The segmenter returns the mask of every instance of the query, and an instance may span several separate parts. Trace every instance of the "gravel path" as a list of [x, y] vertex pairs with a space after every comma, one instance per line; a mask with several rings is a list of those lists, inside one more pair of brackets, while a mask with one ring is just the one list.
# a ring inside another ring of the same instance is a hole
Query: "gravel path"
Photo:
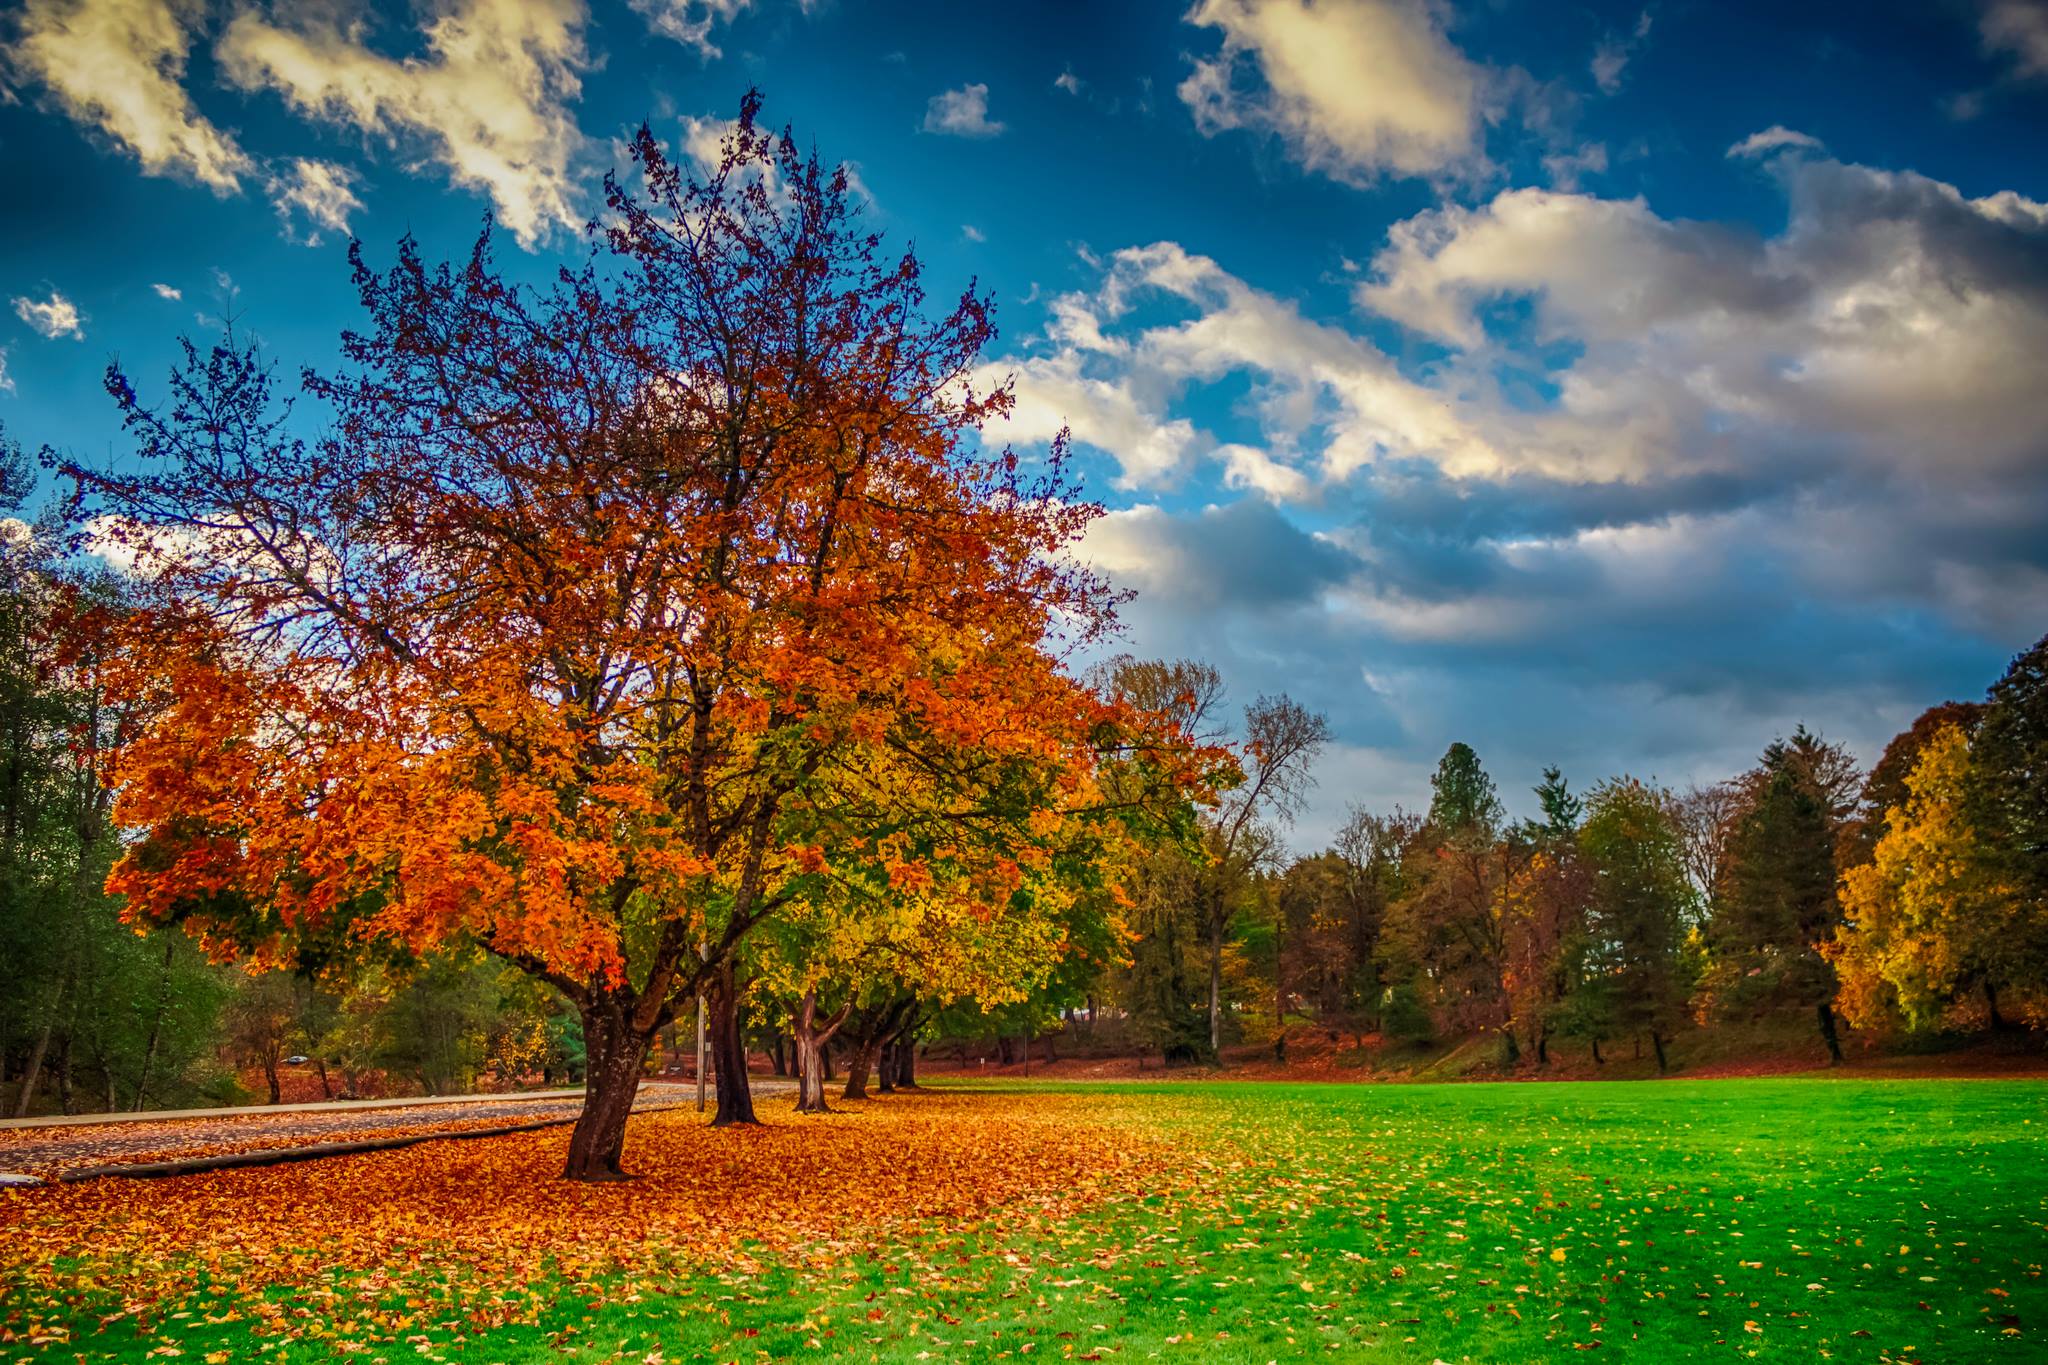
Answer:
[[[108, 1165], [157, 1162], [241, 1152], [284, 1149], [361, 1139], [409, 1136], [572, 1118], [581, 1110], [581, 1098], [524, 1099], [502, 1096], [477, 1096], [473, 1101], [364, 1110], [281, 1113], [258, 1108], [231, 1116], [101, 1125], [60, 1126], [0, 1131], [0, 1170], [49, 1178], [66, 1171]], [[635, 1111], [694, 1103], [695, 1086], [655, 1082], [641, 1085]], [[755, 1078], [751, 1084], [757, 1096], [788, 1087], [788, 1082]]]

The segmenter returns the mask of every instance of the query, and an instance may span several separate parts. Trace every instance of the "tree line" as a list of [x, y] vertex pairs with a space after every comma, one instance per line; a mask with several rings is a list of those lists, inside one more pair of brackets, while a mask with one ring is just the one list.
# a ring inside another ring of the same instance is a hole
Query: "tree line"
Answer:
[[[1599, 1063], [1615, 1044], [1644, 1048], [1666, 1070], [1670, 1041], [1684, 1029], [1802, 1017], [1832, 1060], [1841, 1060], [1845, 1027], [1879, 1038], [2048, 1027], [2048, 638], [2016, 657], [1983, 701], [1936, 704], [1891, 741], [1867, 774], [1845, 749], [1802, 727], [1767, 745], [1752, 768], [1724, 781], [1678, 789], [1623, 775], [1576, 790], [1554, 766], [1533, 789], [1535, 817], [1511, 821], [1477, 753], [1452, 743], [1434, 772], [1426, 811], [1351, 811], [1328, 849], [1288, 858], [1279, 837], [1322, 731], [1314, 717], [1279, 718], [1266, 702], [1246, 712], [1247, 772], [1292, 764], [1285, 773], [1226, 792], [1195, 847], [1155, 849], [1133, 882], [1135, 940], [1126, 961], [1090, 982], [1086, 1017], [1116, 1019], [1115, 1039], [1184, 1062], [1215, 1058], [1224, 1042], [1268, 1041], [1283, 1056], [1290, 1025], [1398, 1042], [1494, 1037], [1500, 1065], [1546, 1065], [1562, 1043]], [[1217, 690], [1213, 670], [1182, 663], [1167, 669]]]

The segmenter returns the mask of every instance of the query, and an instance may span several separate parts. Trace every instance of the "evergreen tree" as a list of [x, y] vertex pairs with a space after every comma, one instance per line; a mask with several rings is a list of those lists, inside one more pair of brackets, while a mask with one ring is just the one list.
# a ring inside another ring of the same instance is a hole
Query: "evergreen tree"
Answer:
[[1988, 692], [1988, 703], [1972, 745], [1972, 780], [1968, 800], [1968, 813], [2006, 872], [2019, 888], [2032, 923], [2048, 925], [2048, 636], [2014, 659], [2005, 674]]
[[1576, 831], [1585, 809], [1585, 802], [1570, 790], [1558, 767], [1550, 766], [1543, 769], [1543, 780], [1534, 790], [1544, 817], [1539, 828], [1554, 839], [1568, 837]]
[[1717, 1012], [1761, 1012], [1778, 1006], [1811, 1009], [1832, 1060], [1842, 1057], [1832, 1003], [1837, 987], [1835, 970], [1821, 949], [1832, 941], [1839, 921], [1833, 855], [1835, 835], [1825, 792], [1816, 789], [1804, 767], [1802, 750], [1779, 740], [1768, 748], [1750, 782], [1751, 798], [1732, 831], [1722, 889], [1709, 926], [1709, 944], [1715, 960], [1713, 1002]]
[[1429, 814], [1429, 821], [1447, 836], [1474, 835], [1488, 838], [1501, 824], [1503, 813], [1492, 778], [1484, 771], [1474, 749], [1462, 742], [1454, 742], [1445, 753], [1431, 779], [1433, 794]]

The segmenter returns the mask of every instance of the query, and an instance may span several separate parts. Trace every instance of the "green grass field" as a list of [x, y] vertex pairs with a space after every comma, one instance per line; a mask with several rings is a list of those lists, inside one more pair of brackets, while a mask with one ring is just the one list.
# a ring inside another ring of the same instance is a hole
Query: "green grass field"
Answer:
[[[1045, 1358], [1259, 1362], [1312, 1357], [1400, 1362], [1526, 1362], [1607, 1350], [1634, 1360], [2038, 1361], [2048, 1356], [2048, 1084], [1986, 1081], [1819, 1080], [1409, 1086], [1236, 1084], [1004, 1087], [1021, 1104], [1086, 1092], [1079, 1109], [1172, 1145], [1177, 1155], [1112, 1201], [1065, 1220], [1007, 1218], [672, 1277], [589, 1281], [553, 1302], [537, 1323], [463, 1334], [452, 1320], [354, 1347], [354, 1359], [464, 1361]], [[73, 1313], [69, 1342], [7, 1346], [14, 1359], [141, 1359], [169, 1348], [189, 1359], [307, 1360], [338, 1353], [333, 1342], [259, 1340], [200, 1297], [141, 1336], [123, 1319], [96, 1335], [90, 1285], [67, 1307], [43, 1303], [38, 1312]], [[394, 1270], [388, 1293], [404, 1299], [407, 1275], [432, 1277], [432, 1260]]]

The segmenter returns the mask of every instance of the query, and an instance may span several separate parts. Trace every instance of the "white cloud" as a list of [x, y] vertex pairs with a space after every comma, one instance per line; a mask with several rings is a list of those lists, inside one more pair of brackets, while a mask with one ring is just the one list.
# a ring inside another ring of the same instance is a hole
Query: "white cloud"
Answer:
[[1603, 143], [1588, 143], [1571, 152], [1559, 152], [1544, 156], [1542, 163], [1550, 177], [1552, 188], [1566, 191], [1577, 190], [1584, 176], [1601, 174], [1607, 171], [1609, 162], [1607, 150]]
[[653, 31], [697, 49], [706, 61], [719, 57], [722, 53], [709, 37], [715, 27], [729, 23], [752, 7], [754, 0], [629, 0], [632, 9], [644, 17]]
[[[1789, 196], [1788, 224], [1775, 235], [1663, 217], [1646, 202], [1524, 188], [1418, 215], [1394, 227], [1354, 295], [1373, 328], [1318, 319], [1170, 242], [1112, 253], [1089, 286], [1050, 301], [1045, 333], [982, 379], [1014, 371], [1018, 406], [1005, 438], [1035, 444], [1062, 428], [1115, 460], [1121, 488], [1224, 487], [1358, 521], [1344, 548], [1361, 567], [1325, 592], [1324, 611], [1359, 638], [1435, 650], [1534, 650], [1585, 627], [1614, 651], [1694, 620], [1700, 640], [1674, 643], [1659, 686], [1687, 687], [1686, 669], [1762, 694], [1792, 684], [1739, 678], [1727, 652], [1758, 657], [1741, 635], [1762, 620], [1786, 623], [1784, 674], [1827, 650], [1885, 650], [1898, 634], [1927, 629], [1953, 652], [1961, 639], [2020, 640], [2031, 586], [2048, 578], [2039, 526], [2048, 522], [2048, 401], [2035, 358], [2048, 352], [2048, 205], [2010, 191], [1974, 199], [1927, 177], [1807, 157], [1783, 164], [1772, 180]], [[1128, 584], [1171, 595], [1203, 537], [1179, 536], [1167, 559], [1134, 560], [1141, 520], [1126, 519], [1090, 553]], [[1427, 362], [1399, 364], [1371, 338], [1389, 321], [1428, 339]], [[1818, 610], [1832, 636], [1793, 638]]]
[[[1186, 16], [1186, 23], [1222, 30], [1222, 48], [1215, 57], [1199, 60], [1177, 91], [1205, 136], [1240, 127], [1279, 133], [1301, 164], [1341, 180], [1367, 183], [1384, 173], [1426, 177], [1480, 160], [1478, 94], [1482, 75], [1445, 36], [1440, 8], [1420, 0], [1202, 0]], [[1255, 69], [1258, 80], [1247, 87], [1244, 67]]]
[[2010, 192], [1974, 200], [1928, 178], [1809, 158], [1782, 173], [1792, 204], [1790, 226], [1774, 239], [1658, 217], [1645, 203], [1527, 190], [1504, 192], [1484, 207], [1433, 210], [1396, 227], [1357, 298], [1363, 307], [1462, 349], [1461, 374], [1484, 373], [1505, 357], [1481, 314], [1500, 298], [1532, 299], [1535, 340], [1577, 342], [1582, 354], [1552, 377], [1559, 397], [1543, 411], [1512, 416], [1468, 405], [1468, 419], [1486, 429], [1513, 421], [1518, 466], [1558, 474], [1575, 467], [1629, 478], [1684, 469], [1758, 467], [1794, 449], [1947, 480], [2038, 463], [2048, 408], [2032, 359], [2048, 350], [2048, 280], [2041, 247], [2048, 207]]
[[1777, 151], [1792, 149], [1815, 151], [1823, 150], [1823, 143], [1813, 136], [1778, 125], [1773, 126], [1745, 137], [1729, 147], [1726, 154], [1730, 158], [1758, 158]]
[[1074, 74], [1070, 67], [1056, 78], [1053, 83], [1056, 88], [1070, 95], [1079, 96], [1085, 83]]
[[[320, 243], [320, 228], [346, 234], [349, 230], [348, 216], [364, 207], [354, 191], [355, 175], [336, 163], [297, 157], [287, 171], [270, 180], [267, 187], [288, 236], [312, 246]], [[311, 226], [303, 238], [296, 237], [293, 228], [294, 216], [303, 217]]]
[[2048, 4], [2040, 0], [1992, 0], [1984, 6], [1980, 21], [1980, 33], [1986, 51], [2007, 55], [2012, 59], [2014, 74], [2022, 78], [2048, 77]]
[[65, 336], [83, 340], [82, 316], [74, 304], [53, 289], [47, 301], [36, 301], [26, 297], [15, 297], [12, 301], [16, 316], [45, 338], [54, 339]]
[[72, 119], [95, 128], [134, 154], [146, 174], [184, 176], [224, 195], [236, 191], [253, 164], [234, 139], [197, 112], [181, 85], [190, 44], [189, 28], [203, 13], [195, 0], [29, 0], [20, 14], [17, 41], [0, 52], [6, 66], [28, 83], [41, 84]]
[[983, 83], [973, 83], [931, 97], [921, 128], [926, 132], [973, 138], [993, 137], [1005, 131], [1006, 124], [988, 119], [988, 86]]
[[[1491, 469], [1501, 459], [1471, 427], [1457, 419], [1448, 398], [1403, 375], [1385, 353], [1344, 329], [1305, 318], [1292, 303], [1246, 285], [1212, 260], [1165, 241], [1115, 253], [1098, 288], [1060, 297], [1050, 304], [1049, 353], [991, 366], [1015, 368], [1019, 407], [1012, 439], [1039, 441], [1069, 422], [1077, 439], [1113, 455], [1126, 488], [1171, 484], [1202, 457], [1216, 461], [1231, 484], [1294, 500], [1381, 459], [1427, 457], [1460, 469]], [[1242, 378], [1252, 381], [1244, 405], [1266, 436], [1263, 450], [1202, 435], [1172, 410], [1189, 388]], [[1146, 298], [1172, 300], [1194, 314], [1180, 321], [1132, 327], [1135, 305]]]
[[155, 283], [151, 287], [160, 298], [171, 301], [181, 300], [183, 296], [181, 290], [172, 286], [161, 283]]
[[1618, 93], [1627, 66], [1648, 37], [1652, 27], [1652, 15], [1646, 10], [1640, 14], [1629, 36], [1610, 35], [1599, 44], [1588, 68], [1601, 92], [1610, 95]]
[[1007, 418], [989, 427], [993, 439], [1035, 444], [1049, 441], [1061, 431], [1070, 428], [1075, 438], [1112, 453], [1122, 467], [1121, 485], [1128, 487], [1152, 486], [1169, 480], [1185, 466], [1194, 447], [1194, 428], [1188, 420], [1164, 418], [1156, 406], [1144, 402], [1124, 382], [1084, 374], [1081, 356], [1070, 353], [1048, 357], [999, 362], [984, 367], [973, 377], [978, 388], [990, 389], [1012, 375], [1015, 380], [1015, 405]]
[[7, 369], [8, 353], [6, 348], [0, 346], [0, 393], [15, 393], [16, 386]]
[[423, 29], [428, 56], [396, 60], [368, 49], [357, 26], [342, 27], [315, 10], [278, 23], [251, 9], [231, 22], [217, 50], [225, 76], [246, 89], [272, 88], [301, 112], [354, 126], [395, 142], [416, 140], [456, 184], [488, 193], [501, 223], [530, 248], [555, 227], [580, 227], [573, 167], [585, 144], [568, 107], [581, 95], [580, 75], [589, 65], [583, 37], [586, 15], [582, 0], [439, 0]]
[[977, 227], [971, 224], [963, 225], [962, 234], [965, 240], [975, 243], [984, 243], [987, 239], [985, 233]]

